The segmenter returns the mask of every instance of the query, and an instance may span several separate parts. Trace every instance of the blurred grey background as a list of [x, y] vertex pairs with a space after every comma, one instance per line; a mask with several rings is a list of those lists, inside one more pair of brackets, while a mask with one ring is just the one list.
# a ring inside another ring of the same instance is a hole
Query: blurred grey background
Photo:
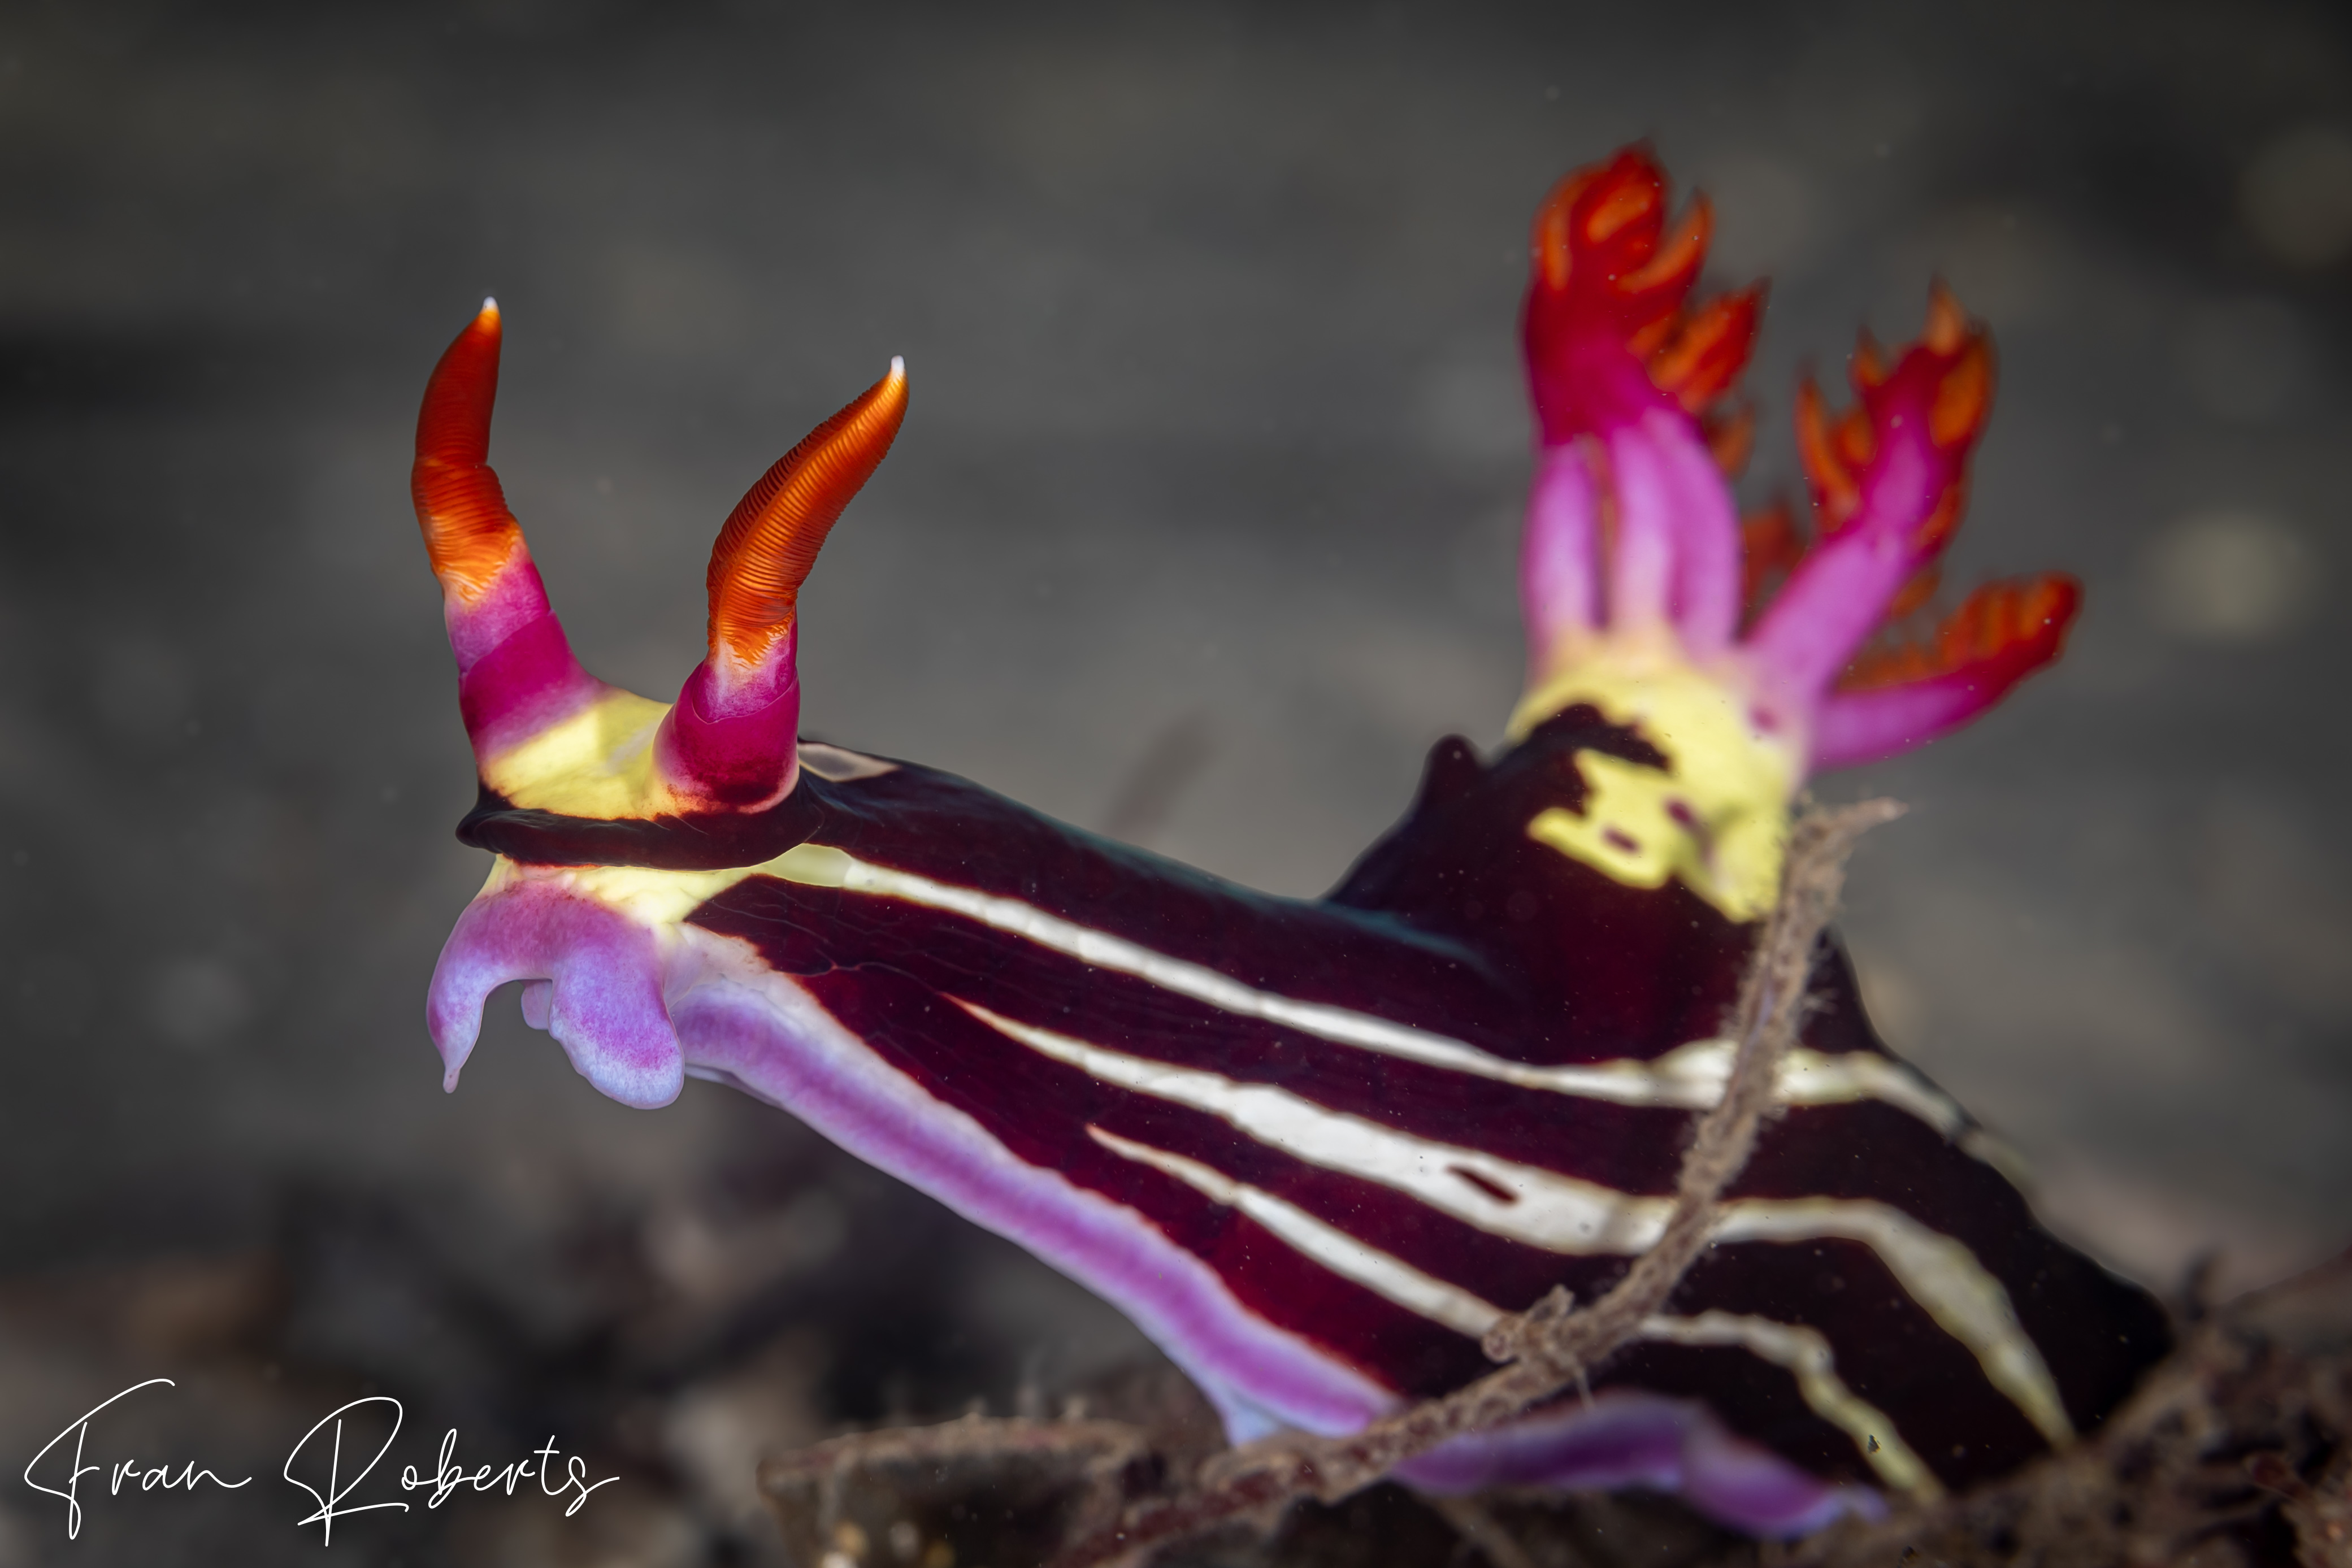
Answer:
[[394, 1461], [426, 1465], [444, 1427], [501, 1465], [547, 1433], [624, 1479], [573, 1519], [499, 1498], [345, 1523], [330, 1561], [767, 1561], [751, 1459], [849, 1421], [1006, 1406], [1133, 1359], [1129, 1332], [1071, 1286], [821, 1146], [788, 1119], [701, 1084], [656, 1114], [602, 1103], [503, 999], [460, 1092], [445, 1098], [421, 1017], [434, 953], [487, 864], [449, 837], [474, 789], [437, 606], [404, 492], [424, 376], [485, 292], [506, 308], [508, 354], [492, 453], [577, 649], [596, 673], [666, 698], [698, 655], [708, 543], [734, 499], [772, 458], [904, 353], [913, 409], [894, 455], [835, 532], [803, 601], [809, 732], [953, 769], [1058, 815], [1282, 893], [1319, 892], [1402, 809], [1427, 744], [1450, 729], [1492, 745], [1519, 684], [1512, 556], [1528, 461], [1515, 334], [1528, 218], [1557, 175], [1639, 137], [1717, 204], [1717, 280], [1771, 276], [1748, 501], [1795, 491], [1789, 390], [1804, 364], [1838, 382], [1855, 326], [1906, 338], [1938, 273], [1997, 333], [2002, 383], [1953, 578], [2067, 568], [2090, 591], [2068, 658], [1969, 733], [1822, 791], [1891, 791], [1916, 809], [1863, 852], [1846, 926], [1885, 1033], [2026, 1154], [2055, 1224], [2161, 1285], [2212, 1250], [2224, 1285], [2254, 1283], [2343, 1244], [2352, 1160], [2352, 864], [2343, 597], [2352, 591], [2352, 29], [2332, 7], [2241, 0], [2120, 5], [639, 6], [495, 0], [472, 6], [0, 5], [0, 1473], [116, 1387], [158, 1375], [184, 1382], [91, 1442], [251, 1469], [244, 1493], [109, 1499], [68, 1552], [61, 1502], [0, 1486], [0, 1563], [318, 1558], [277, 1465], [304, 1425], [365, 1391], [409, 1402]]

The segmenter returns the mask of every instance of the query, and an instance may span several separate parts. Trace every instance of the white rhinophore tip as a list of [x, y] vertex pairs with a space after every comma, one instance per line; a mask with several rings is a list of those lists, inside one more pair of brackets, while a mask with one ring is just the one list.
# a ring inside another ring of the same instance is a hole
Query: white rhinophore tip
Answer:
[[905, 373], [905, 364], [903, 356], [893, 356], [890, 364], [892, 375], [903, 377]]
[[497, 312], [499, 308], [498, 303], [494, 296], [486, 296], [481, 308], [484, 312]]

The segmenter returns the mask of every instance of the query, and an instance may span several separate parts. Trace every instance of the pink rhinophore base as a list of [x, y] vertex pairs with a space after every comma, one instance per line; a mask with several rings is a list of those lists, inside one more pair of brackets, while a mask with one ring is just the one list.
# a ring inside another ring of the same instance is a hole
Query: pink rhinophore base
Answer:
[[484, 593], [470, 604], [453, 595], [445, 598], [445, 619], [458, 667], [460, 711], [478, 758], [489, 758], [580, 711], [609, 689], [582, 670], [547, 600], [541, 578], [520, 544]]
[[717, 808], [755, 811], [774, 804], [789, 793], [796, 779], [795, 752], [801, 703], [796, 674], [796, 630], [788, 632], [760, 667], [731, 682], [723, 679], [718, 653], [695, 667], [661, 726], [655, 741], [657, 767], [673, 786]]

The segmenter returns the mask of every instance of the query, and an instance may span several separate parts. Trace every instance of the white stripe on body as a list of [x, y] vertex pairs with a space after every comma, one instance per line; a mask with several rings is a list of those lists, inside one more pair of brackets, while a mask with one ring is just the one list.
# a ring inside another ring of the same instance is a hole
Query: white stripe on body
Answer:
[[[1131, 976], [1237, 1016], [1259, 1019], [1340, 1044], [1519, 1087], [1632, 1105], [1701, 1110], [1718, 1103], [1727, 1081], [1736, 1042], [1719, 1038], [1689, 1042], [1653, 1061], [1618, 1060], [1586, 1064], [1541, 1066], [1512, 1061], [1449, 1037], [1326, 1003], [1304, 1002], [1244, 984], [1204, 966], [1169, 956], [1118, 936], [1079, 925], [1014, 900], [866, 862], [828, 846], [803, 844], [751, 872], [801, 883], [887, 897], [959, 915], [1104, 969]], [[1958, 1106], [1900, 1062], [1871, 1053], [1824, 1053], [1799, 1048], [1785, 1061], [1775, 1092], [1781, 1103], [1801, 1107], [1874, 1099], [1904, 1110], [1952, 1138], [1969, 1127]]]
[[[1482, 1338], [1506, 1313], [1474, 1293], [1423, 1272], [1258, 1187], [1234, 1180], [1205, 1164], [1090, 1126], [1087, 1133], [1100, 1146], [1183, 1182], [1213, 1201], [1234, 1207], [1312, 1261], [1400, 1306], [1472, 1338]], [[1740, 1347], [1790, 1371], [1808, 1406], [1843, 1429], [1886, 1484], [1927, 1501], [1942, 1490], [1886, 1416], [1853, 1394], [1836, 1375], [1831, 1346], [1815, 1330], [1739, 1314], [1711, 1312], [1686, 1318], [1657, 1315], [1643, 1320], [1639, 1337], [1664, 1343]]]
[[[1566, 1255], [1633, 1255], [1655, 1245], [1671, 1213], [1672, 1198], [1633, 1195], [1473, 1149], [1439, 1143], [1329, 1109], [1276, 1086], [1237, 1082], [1206, 1071], [1134, 1057], [1013, 1020], [966, 1001], [964, 1010], [1016, 1041], [1105, 1082], [1213, 1114], [1255, 1140], [1309, 1164], [1381, 1185], [1493, 1235]], [[1714, 1237], [1720, 1241], [1850, 1239], [1869, 1246], [1916, 1302], [1975, 1355], [1987, 1376], [2055, 1446], [2072, 1439], [2071, 1423], [2045, 1364], [2017, 1320], [2006, 1290], [1964, 1246], [1885, 1204], [1864, 1199], [1748, 1199], [1721, 1203]], [[1433, 1319], [1455, 1327], [1455, 1319], [1430, 1311]], [[1498, 1198], [1481, 1181], [1511, 1196]]]

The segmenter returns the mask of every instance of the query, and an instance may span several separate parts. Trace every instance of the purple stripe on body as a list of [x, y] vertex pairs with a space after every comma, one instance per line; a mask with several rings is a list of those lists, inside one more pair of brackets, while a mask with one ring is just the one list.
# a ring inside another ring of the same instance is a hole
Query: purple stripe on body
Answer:
[[[1322, 1432], [1350, 1429], [1392, 1404], [1377, 1387], [1249, 1313], [1224, 1277], [1171, 1241], [1146, 1207], [1214, 1241], [1218, 1260], [1287, 1301], [1312, 1299], [1342, 1321], [1387, 1320], [1391, 1329], [1457, 1341], [1468, 1373], [1476, 1353], [1464, 1342], [1298, 1259], [1285, 1243], [1164, 1176], [1157, 1189], [1137, 1183], [1138, 1204], [1107, 1202], [1058, 1172], [1028, 1166], [869, 1050], [808, 988], [747, 970], [737, 979], [697, 984], [677, 999], [674, 1016], [695, 1068], [796, 1113], [842, 1146], [1025, 1246], [1121, 1306], [1205, 1387], [1240, 1441], [1284, 1423]], [[1415, 1461], [1407, 1477], [1435, 1490], [1467, 1490], [1492, 1477], [1524, 1484], [1607, 1485], [1636, 1480], [1684, 1491], [1695, 1504], [1731, 1526], [1772, 1534], [1799, 1533], [1848, 1510], [1869, 1513], [1878, 1505], [1869, 1491], [1824, 1483], [1728, 1433], [1696, 1404], [1636, 1393], [1603, 1394], [1591, 1412], [1549, 1413], [1525, 1426], [1460, 1440]], [[912, 1008], [924, 1019], [950, 1019], [896, 977], [835, 975], [818, 984], [845, 1013]], [[898, 993], [886, 1000], [857, 994], [868, 988]]]
[[1218, 1275], [1131, 1208], [1087, 1191], [1062, 1174], [1018, 1160], [976, 1124], [881, 1059], [803, 988], [778, 977], [746, 973], [738, 983], [699, 984], [675, 1003], [674, 1016], [694, 1067], [717, 1073], [795, 1114], [849, 1152], [899, 1177], [1073, 1275], [1125, 1312], [1208, 1391], [1236, 1431], [1265, 1430], [1271, 1420], [1324, 1432], [1351, 1429], [1388, 1405], [1386, 1391], [1244, 1310]]
[[[1496, 1155], [1628, 1193], [1671, 1194], [1690, 1113], [1550, 1093], [1382, 1055], [1239, 1016], [1034, 944], [1006, 944], [1002, 935], [964, 917], [883, 897], [751, 878], [696, 911], [695, 923], [752, 942], [775, 967], [805, 975], [858, 964], [888, 966], [928, 986], [1018, 1020], [1143, 1059], [1206, 1068], [1235, 1082], [1268, 1084], [1403, 1134]], [[2057, 1250], [2033, 1229], [2022, 1200], [2000, 1175], [1906, 1112], [1873, 1102], [1794, 1109], [1776, 1122], [1734, 1194], [1757, 1197], [1819, 1197], [1893, 1200], [1927, 1226], [1969, 1243], [2002, 1272], [2031, 1278]], [[1822, 971], [1826, 1004], [1808, 1030], [1815, 1048], [1872, 1049], [1845, 965], [1832, 960]], [[1408, 1016], [1399, 1020], [1435, 1027], [1444, 1020]], [[2000, 1267], [2011, 1251], [2031, 1267]]]
[[1509, 1427], [1456, 1441], [1401, 1467], [1399, 1477], [1428, 1490], [1452, 1494], [1536, 1485], [1606, 1490], [1635, 1485], [1679, 1492], [1700, 1510], [1727, 1525], [1761, 1535], [1787, 1538], [1810, 1533], [1849, 1513], [1873, 1519], [1885, 1514], [1883, 1500], [1866, 1487], [1826, 1483], [1726, 1430], [1703, 1403], [1630, 1390], [1599, 1391], [1589, 1406], [1570, 1400]]
[[885, 1061], [979, 1124], [1016, 1159], [1060, 1173], [1068, 1182], [1134, 1208], [1177, 1246], [1212, 1267], [1238, 1301], [1265, 1321], [1297, 1334], [1391, 1391], [1423, 1392], [1456, 1385], [1485, 1364], [1475, 1344], [1308, 1261], [1253, 1221], [1177, 1179], [1108, 1150], [1087, 1134], [1087, 1125], [1213, 1166], [1224, 1166], [1238, 1155], [1298, 1170], [1297, 1162], [1257, 1145], [1212, 1116], [1101, 1083], [1087, 1074], [1022, 1047], [909, 979], [877, 969], [817, 977], [803, 982], [809, 991]]
[[[887, 1061], [1004, 1143], [1010, 1154], [1138, 1212], [1173, 1244], [1208, 1264], [1242, 1305], [1395, 1391], [1418, 1397], [1454, 1388], [1488, 1368], [1474, 1342], [1309, 1260], [1281, 1239], [1171, 1176], [1104, 1149], [1086, 1134], [1088, 1124], [1202, 1164], [1290, 1203], [1409, 1265], [1503, 1304], [1530, 1302], [1557, 1282], [1592, 1297], [1623, 1270], [1622, 1258], [1567, 1259], [1480, 1231], [1383, 1186], [1306, 1165], [1203, 1113], [1116, 1088], [1021, 1046], [904, 977], [877, 968], [810, 979], [808, 989]], [[1742, 1262], [1710, 1269], [1675, 1303], [1677, 1311], [1732, 1310], [1817, 1327], [1843, 1353], [1867, 1333], [1930, 1396], [1936, 1441], [2011, 1464], [2041, 1450], [2039, 1439], [1979, 1375], [1972, 1357], [1920, 1311], [1863, 1249], [1831, 1243], [1856, 1256], [1826, 1265], [1813, 1248], [1750, 1242], [1716, 1249]], [[1732, 1428], [1834, 1476], [1864, 1480], [1872, 1473], [1848, 1437], [1805, 1408], [1786, 1372], [1743, 1351], [1647, 1344], [1597, 1373], [1597, 1386], [1638, 1385], [1706, 1397]], [[1866, 1386], [1874, 1362], [1857, 1364]]]
[[[1110, 1085], [1012, 1040], [892, 965], [879, 964], [809, 977], [809, 990], [892, 1066], [974, 1120], [1014, 1156], [1139, 1211], [1174, 1243], [1214, 1268], [1243, 1304], [1401, 1393], [1421, 1396], [1455, 1386], [1485, 1366], [1471, 1341], [1326, 1271], [1246, 1219], [1160, 1171], [1107, 1152], [1087, 1134], [1089, 1125], [1203, 1165], [1281, 1199], [1415, 1269], [1504, 1307], [1528, 1304], [1558, 1282], [1590, 1299], [1622, 1272], [1622, 1258], [1564, 1258], [1457, 1220], [1391, 1187], [1315, 1166], [1240, 1133], [1217, 1116]], [[1970, 1353], [1935, 1323], [1863, 1246], [1834, 1241], [1819, 1244], [1743, 1243], [1718, 1248], [1677, 1301], [1677, 1311], [1721, 1309], [1816, 1327], [1829, 1338], [1864, 1398], [1888, 1390], [1905, 1405], [1934, 1402], [1938, 1447], [1958, 1443], [1988, 1463], [2011, 1464], [2039, 1450], [2041, 1442], [2005, 1399], [1985, 1384]], [[1779, 1383], [1749, 1393], [1720, 1379], [1705, 1389], [1738, 1429], [1775, 1441], [1788, 1405]], [[1844, 1434], [1816, 1421], [1835, 1452], [1805, 1456], [1836, 1473], [1865, 1473]], [[1913, 1122], [1918, 1138], [1942, 1144], [1933, 1132]], [[779, 887], [776, 895], [821, 891]]]

